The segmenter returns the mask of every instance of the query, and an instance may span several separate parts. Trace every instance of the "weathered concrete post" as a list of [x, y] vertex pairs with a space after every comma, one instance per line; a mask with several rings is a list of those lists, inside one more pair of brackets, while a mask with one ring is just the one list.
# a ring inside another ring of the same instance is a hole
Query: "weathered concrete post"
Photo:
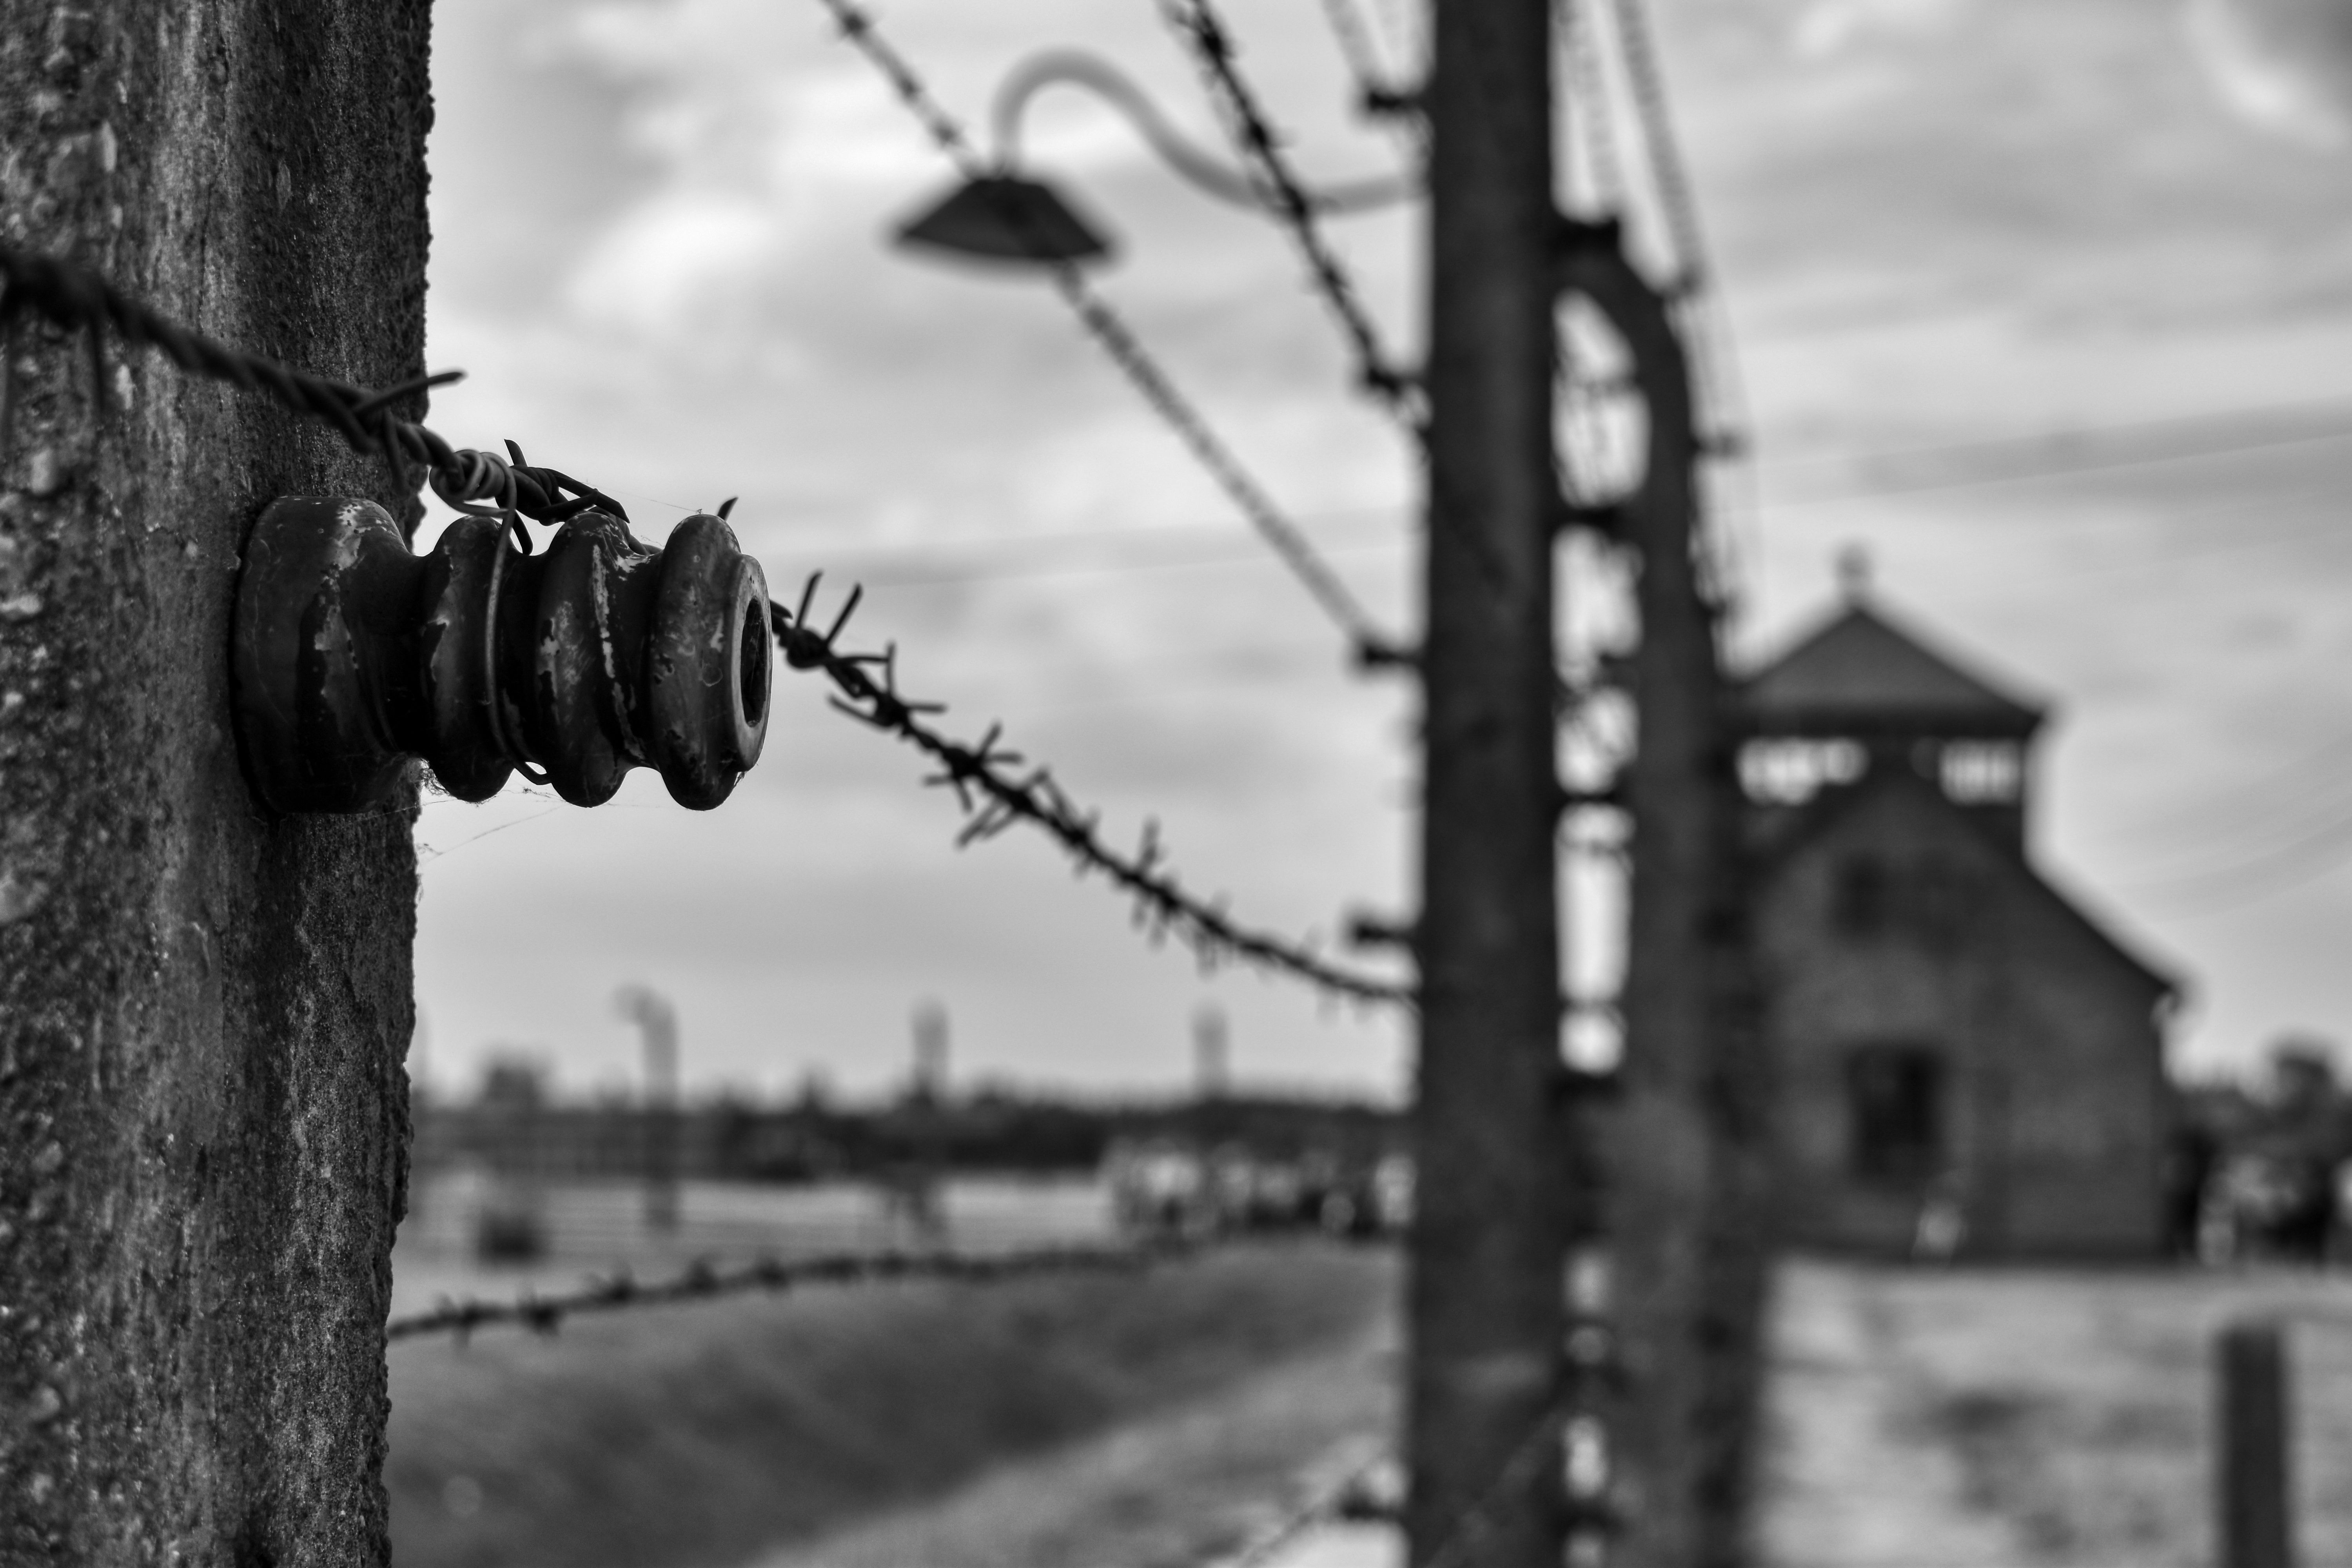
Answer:
[[1423, 96], [1430, 130], [1429, 522], [1427, 539], [1422, 911], [1416, 934], [1423, 1001], [1414, 1130], [1418, 1169], [1410, 1289], [1408, 1561], [1506, 1568], [1554, 1568], [1561, 1552], [1559, 1413], [1565, 1194], [1559, 1189], [1559, 984], [1555, 838], [1560, 799], [1556, 773], [1552, 566], [1559, 500], [1553, 465], [1552, 103], [1550, 14], [1543, 0], [1432, 5], [1433, 64]]
[[[402, 1200], [415, 872], [406, 810], [366, 818], [270, 819], [249, 794], [230, 728], [229, 615], [241, 542], [264, 504], [282, 494], [392, 495], [385, 467], [252, 399], [106, 346], [101, 416], [86, 344], [28, 324], [15, 343], [15, 437], [0, 468], [0, 1562], [360, 1565], [387, 1559], [381, 1463], [389, 1248]], [[422, 368], [427, 0], [216, 0], [201, 7], [119, 0], [0, 0], [0, 229], [12, 243], [71, 256], [212, 336], [323, 373], [382, 385]]]
[[1623, 537], [1637, 557], [1641, 643], [1631, 662], [1640, 740], [1622, 778], [1634, 831], [1622, 1005], [1625, 1036], [1621, 1099], [1610, 1110], [1607, 1219], [1616, 1269], [1614, 1307], [1624, 1378], [1610, 1427], [1618, 1495], [1625, 1513], [1614, 1556], [1628, 1568], [1737, 1568], [1747, 1560], [1747, 1515], [1760, 1373], [1762, 1312], [1770, 1242], [1768, 1189], [1770, 1076], [1759, 1047], [1747, 941], [1734, 716], [1717, 637], [1717, 607], [1699, 570], [1693, 402], [1685, 355], [1666, 300], [1621, 261], [1613, 236], [1570, 230], [1564, 238], [1563, 278], [1592, 293], [1633, 349], [1649, 418], [1648, 458], [1641, 491], [1624, 508]]

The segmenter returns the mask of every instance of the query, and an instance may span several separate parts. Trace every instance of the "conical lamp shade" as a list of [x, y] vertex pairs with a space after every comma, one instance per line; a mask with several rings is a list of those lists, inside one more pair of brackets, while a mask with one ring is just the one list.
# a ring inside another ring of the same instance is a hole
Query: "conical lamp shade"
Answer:
[[1108, 239], [1049, 184], [1010, 175], [992, 175], [971, 180], [898, 229], [897, 240], [905, 247], [931, 249], [961, 257], [1021, 263], [1084, 262], [1108, 258], [1113, 250]]

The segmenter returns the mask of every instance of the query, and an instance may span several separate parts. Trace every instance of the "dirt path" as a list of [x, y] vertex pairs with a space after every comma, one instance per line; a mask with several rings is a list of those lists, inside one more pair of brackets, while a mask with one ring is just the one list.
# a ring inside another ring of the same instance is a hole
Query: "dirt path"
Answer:
[[2306, 1563], [2352, 1562], [2352, 1275], [2276, 1270], [2222, 1273], [2148, 1268], [1927, 1270], [1797, 1262], [1779, 1276], [1761, 1541], [1767, 1568], [2201, 1568], [2213, 1559], [2210, 1343], [2222, 1323], [2252, 1314], [2289, 1320], [2297, 1525]]
[[1292, 1360], [1225, 1392], [1135, 1421], [1068, 1449], [1007, 1465], [942, 1498], [758, 1560], [758, 1568], [898, 1568], [938, 1563], [969, 1568], [1192, 1568], [1243, 1542], [1297, 1497], [1304, 1474], [1385, 1443], [1393, 1419], [1393, 1334], [1385, 1321], [1360, 1331], [1340, 1349]]
[[1894, 1323], [1884, 1304], [1846, 1273], [1801, 1266], [1785, 1272], [1779, 1283], [1768, 1411], [1766, 1504], [1760, 1523], [1765, 1563], [1771, 1568], [2011, 1568], [2022, 1559], [2004, 1520], [1984, 1512], [1972, 1498], [1961, 1456], [1933, 1437], [1922, 1410], [1933, 1397], [1916, 1369], [1905, 1365]]

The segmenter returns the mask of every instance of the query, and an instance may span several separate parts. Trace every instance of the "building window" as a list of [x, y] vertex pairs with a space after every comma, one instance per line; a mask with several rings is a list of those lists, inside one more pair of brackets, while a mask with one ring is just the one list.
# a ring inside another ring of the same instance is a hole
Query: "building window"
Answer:
[[1888, 923], [1891, 883], [1886, 865], [1874, 855], [1850, 855], [1834, 866], [1832, 893], [1832, 923], [1838, 932], [1850, 938], [1874, 938], [1883, 933]]
[[1948, 798], [1960, 805], [2013, 805], [2021, 798], [2023, 781], [2021, 748], [2009, 742], [1974, 742], [1949, 743], [1941, 749], [1939, 766], [1941, 788]]
[[1880, 1045], [1858, 1048], [1847, 1060], [1847, 1079], [1851, 1135], [1851, 1169], [1856, 1178], [1874, 1182], [1913, 1183], [1929, 1178], [1941, 1168], [1944, 1153], [1945, 1065], [1937, 1052], [1922, 1047]]
[[1738, 772], [1748, 798], [1759, 805], [1794, 805], [1805, 803], [1824, 788], [1853, 784], [1867, 773], [1869, 757], [1865, 749], [1857, 740], [1836, 738], [1824, 740], [1778, 738], [1748, 742], [1738, 753]]
[[1898, 863], [1870, 853], [1853, 853], [1832, 863], [1828, 921], [1834, 933], [1850, 941], [1871, 942], [1898, 938], [1936, 952], [1948, 951], [1965, 943], [1977, 910], [1979, 885], [1965, 867], [1951, 857], [1932, 853]]

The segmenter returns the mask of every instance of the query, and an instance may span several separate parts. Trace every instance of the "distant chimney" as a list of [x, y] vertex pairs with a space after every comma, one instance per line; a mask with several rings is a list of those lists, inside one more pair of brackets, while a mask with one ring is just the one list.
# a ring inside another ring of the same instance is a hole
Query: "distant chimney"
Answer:
[[1228, 1022], [1224, 1011], [1214, 1003], [1204, 1003], [1195, 1011], [1192, 1022], [1196, 1093], [1202, 1100], [1222, 1099], [1228, 1089], [1230, 1070]]
[[949, 1073], [950, 1027], [948, 1009], [938, 1001], [928, 999], [919, 1004], [913, 1014], [914, 1062], [910, 1088], [911, 1097], [919, 1103], [935, 1104], [945, 1100]]

